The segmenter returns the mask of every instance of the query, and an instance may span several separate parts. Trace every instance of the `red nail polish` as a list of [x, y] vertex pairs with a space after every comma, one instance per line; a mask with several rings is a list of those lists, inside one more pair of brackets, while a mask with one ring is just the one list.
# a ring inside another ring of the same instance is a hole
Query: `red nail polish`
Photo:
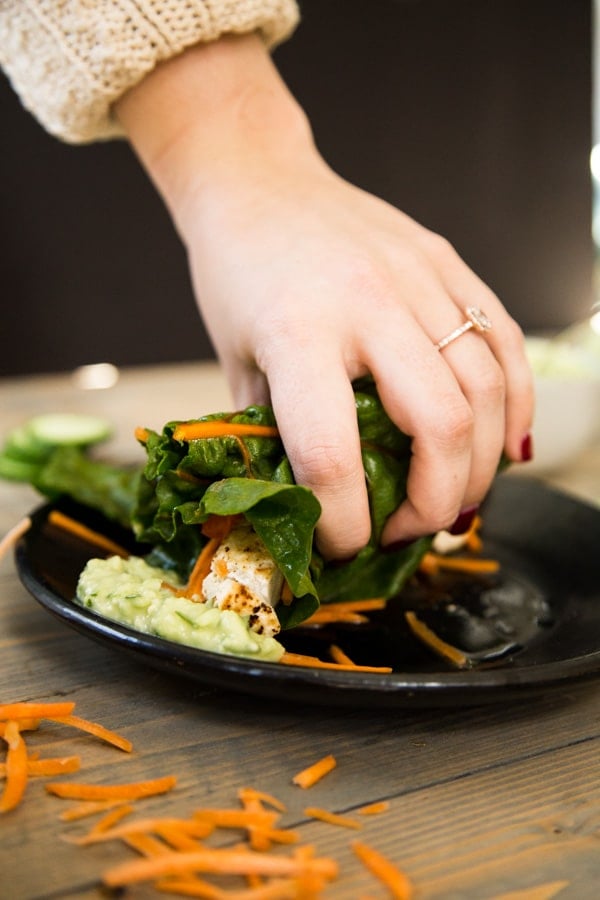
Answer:
[[533, 460], [533, 445], [532, 436], [529, 432], [523, 439], [521, 443], [521, 462], [527, 462]]
[[479, 509], [479, 505], [475, 504], [461, 510], [456, 520], [448, 530], [450, 534], [455, 535], [463, 534], [468, 531], [472, 524]]

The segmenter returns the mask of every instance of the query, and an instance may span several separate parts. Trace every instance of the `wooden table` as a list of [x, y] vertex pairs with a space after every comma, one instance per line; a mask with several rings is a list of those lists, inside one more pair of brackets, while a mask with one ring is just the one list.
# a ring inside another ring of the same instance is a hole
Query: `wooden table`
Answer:
[[[126, 754], [58, 725], [47, 725], [29, 740], [43, 755], [80, 754], [84, 769], [75, 779], [96, 782], [128, 781], [175, 773], [179, 784], [172, 794], [144, 801], [143, 813], [187, 816], [198, 806], [236, 806], [236, 789], [247, 784], [272, 793], [288, 805], [282, 822], [338, 860], [342, 875], [325, 895], [334, 898], [386, 897], [385, 891], [354, 857], [349, 842], [356, 836], [385, 853], [412, 877], [418, 899], [475, 900], [559, 897], [574, 900], [597, 897], [600, 886], [600, 685], [592, 684], [525, 703], [439, 711], [373, 711], [294, 706], [225, 693], [156, 672], [78, 634], [50, 616], [25, 592], [9, 558], [0, 568], [0, 701], [73, 699], [77, 713], [121, 732], [134, 742], [133, 754]], [[139, 423], [160, 429], [165, 420], [231, 408], [227, 391], [217, 366], [206, 364], [123, 371], [115, 388], [82, 391], [70, 375], [0, 381], [1, 432], [42, 411], [87, 411], [108, 415], [117, 425], [113, 456], [139, 458], [131, 428]], [[127, 848], [115, 843], [77, 849], [64, 840], [84, 827], [59, 821], [66, 801], [47, 795], [39, 778], [30, 782], [23, 804], [0, 820], [0, 895], [8, 900], [101, 896], [100, 875], [109, 866], [128, 857]], [[600, 445], [553, 481], [592, 503], [600, 503]], [[361, 805], [385, 798], [391, 802], [388, 812], [367, 819], [360, 833], [308, 820], [303, 811], [308, 804], [351, 815]], [[2, 483], [0, 487], [0, 532], [4, 532], [39, 502], [30, 488]], [[330, 752], [337, 758], [337, 769], [308, 792], [291, 785], [291, 775]], [[127, 897], [160, 896], [148, 887], [137, 887]]]

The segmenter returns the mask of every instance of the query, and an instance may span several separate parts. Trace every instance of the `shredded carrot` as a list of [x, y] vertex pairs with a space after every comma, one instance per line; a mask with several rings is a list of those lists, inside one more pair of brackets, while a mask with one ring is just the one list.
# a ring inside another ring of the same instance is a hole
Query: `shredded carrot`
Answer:
[[467, 655], [462, 651], [440, 638], [432, 629], [419, 619], [413, 611], [405, 611], [405, 618], [413, 634], [437, 654], [455, 667], [460, 669], [464, 669], [470, 667], [470, 661]]
[[469, 530], [468, 531], [466, 537], [466, 548], [473, 553], [478, 553], [482, 551], [483, 546], [483, 542], [479, 534], [480, 529], [482, 525], [482, 517], [476, 515]]
[[57, 510], [51, 510], [48, 516], [48, 521], [52, 524], [62, 529], [71, 533], [84, 541], [95, 545], [114, 555], [124, 558], [128, 558], [130, 554], [125, 549], [102, 534], [86, 526], [74, 519], [64, 514]]
[[184, 819], [169, 817], [156, 817], [152, 818], [138, 819], [121, 824], [100, 833], [93, 829], [83, 835], [71, 838], [71, 842], [83, 846], [100, 842], [104, 842], [127, 837], [133, 834], [152, 833], [161, 836], [178, 832], [189, 837], [200, 838], [208, 837], [214, 830], [214, 823], [189, 819]]
[[177, 591], [178, 594], [189, 597], [202, 594], [202, 585], [205, 578], [209, 572], [212, 560], [221, 542], [220, 538], [216, 537], [209, 539], [199, 555], [195, 563], [187, 584], [183, 589]]
[[202, 898], [202, 900], [224, 900], [231, 896], [230, 892], [225, 893], [222, 889], [202, 879], [188, 877], [184, 879], [167, 878], [154, 882], [153, 886], [156, 890], [167, 893], [198, 898]]
[[306, 870], [312, 871], [326, 879], [334, 879], [338, 873], [338, 867], [335, 861], [326, 857], [312, 859], [307, 861], [290, 857], [245, 850], [204, 848], [198, 851], [187, 853], [170, 852], [148, 859], [128, 861], [105, 872], [103, 880], [108, 887], [118, 887], [155, 879], [168, 874], [180, 874], [186, 872], [201, 872], [217, 874], [238, 875], [257, 874], [279, 876], [293, 876]]
[[357, 856], [366, 867], [386, 886], [394, 900], [411, 900], [413, 893], [413, 887], [407, 876], [386, 857], [368, 845], [355, 840], [352, 844], [352, 848]]
[[173, 439], [179, 442], [218, 437], [270, 437], [275, 438], [279, 436], [279, 430], [273, 426], [257, 425], [245, 423], [235, 423], [224, 420], [211, 420], [203, 422], [188, 422], [177, 425], [173, 432]]
[[150, 433], [145, 427], [139, 426], [134, 429], [134, 436], [136, 440], [145, 445], [148, 440]]
[[123, 803], [108, 812], [97, 822], [92, 830], [98, 833], [102, 833], [107, 831], [113, 827], [125, 817], [133, 812], [133, 807], [131, 804]]
[[238, 797], [244, 806], [252, 801], [259, 801], [268, 805], [281, 812], [285, 812], [286, 808], [285, 804], [268, 793], [251, 788], [245, 787], [238, 790]]
[[53, 716], [63, 716], [70, 715], [76, 704], [72, 702], [29, 702], [25, 701], [8, 704], [0, 704], [0, 720], [17, 719], [34, 719], [49, 718]]
[[279, 663], [303, 667], [329, 669], [334, 671], [388, 674], [393, 671], [391, 667], [377, 667], [354, 664], [350, 665], [322, 661], [317, 657], [301, 654], [292, 653], [286, 651], [280, 658]]
[[227, 537], [235, 524], [240, 520], [240, 516], [236, 515], [210, 515], [206, 521], [201, 525], [201, 530], [204, 535], [209, 538], [218, 538], [221, 542]]
[[304, 811], [305, 815], [323, 822], [334, 825], [358, 830], [362, 827], [361, 823], [350, 817], [334, 813], [318, 807], [307, 807]]
[[131, 752], [133, 744], [129, 740], [99, 724], [77, 716], [71, 715], [63, 716], [47, 716], [50, 720], [73, 727], [77, 729], [91, 734], [96, 737], [109, 743], [126, 752]]
[[333, 755], [329, 754], [314, 763], [305, 769], [297, 773], [292, 779], [293, 783], [303, 788], [310, 788], [336, 767], [337, 761]]
[[7, 723], [3, 739], [9, 745], [6, 757], [6, 778], [4, 790], [0, 798], [0, 813], [8, 812], [16, 807], [20, 802], [27, 786], [28, 776], [28, 761], [27, 748], [19, 729], [18, 721], [10, 719]]
[[419, 565], [419, 569], [426, 574], [436, 574], [442, 570], [449, 570], [475, 574], [491, 574], [497, 572], [500, 568], [498, 560], [475, 558], [446, 556], [442, 554], [438, 554], [431, 552], [427, 552], [422, 558]]
[[334, 662], [341, 664], [350, 666], [354, 667], [356, 665], [354, 662], [338, 645], [332, 644], [329, 648], [329, 652]]
[[[33, 731], [39, 729], [40, 720], [36, 719], [22, 718], [18, 716], [14, 716], [13, 718], [18, 720], [19, 724], [19, 729], [21, 732], [28, 731]], [[4, 731], [6, 726], [6, 722], [0, 721], [0, 738], [4, 736]]]
[[126, 844], [140, 853], [145, 857], [152, 858], [163, 856], [172, 852], [161, 840], [150, 834], [141, 833], [131, 833], [123, 838]]
[[293, 592], [287, 581], [284, 580], [282, 587], [280, 598], [282, 605], [289, 606], [292, 602], [294, 598]]
[[380, 814], [388, 810], [390, 806], [389, 801], [378, 801], [362, 807], [357, 810], [359, 815], [367, 816]]
[[59, 818], [63, 821], [71, 822], [79, 820], [108, 810], [126, 805], [126, 800], [117, 800], [83, 801], [68, 809], [61, 812]]
[[[360, 600], [335, 602], [323, 604], [302, 624], [318, 624], [323, 622], [348, 621], [348, 617], [371, 611], [379, 610], [385, 608], [387, 602], [385, 598], [378, 597]], [[363, 616], [359, 621], [366, 621]]]
[[123, 784], [101, 785], [69, 782], [65, 783], [50, 783], [45, 785], [47, 791], [57, 796], [65, 798], [83, 800], [120, 799], [125, 800], [141, 798], [167, 792], [175, 788], [176, 780], [175, 776], [166, 776], [158, 779]]
[[[75, 756], [40, 759], [36, 759], [32, 758], [33, 754], [30, 754], [27, 763], [27, 773], [31, 776], [44, 776], [66, 774], [78, 771], [81, 765], [79, 757]], [[6, 764], [0, 764], [0, 777], [6, 777]]]
[[17, 544], [18, 540], [31, 528], [32, 522], [31, 517], [25, 517], [9, 530], [0, 541], [0, 560], [4, 557], [7, 552]]

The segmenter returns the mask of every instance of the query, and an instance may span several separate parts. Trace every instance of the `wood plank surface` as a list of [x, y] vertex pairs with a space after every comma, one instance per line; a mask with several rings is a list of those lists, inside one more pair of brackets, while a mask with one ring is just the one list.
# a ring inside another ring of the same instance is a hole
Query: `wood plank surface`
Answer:
[[[134, 743], [129, 755], [58, 724], [47, 723], [26, 739], [43, 756], [79, 753], [84, 769], [62, 780], [114, 783], [175, 774], [179, 780], [173, 793], [143, 801], [143, 813], [188, 816], [198, 807], [236, 806], [236, 789], [248, 784], [277, 796], [288, 806], [281, 826], [297, 828], [303, 842], [315, 842], [320, 854], [331, 854], [340, 864], [341, 876], [324, 896], [346, 900], [389, 895], [356, 860], [349, 843], [358, 835], [400, 865], [415, 883], [415, 898], [442, 900], [596, 900], [600, 883], [600, 691], [596, 682], [516, 703], [438, 710], [377, 710], [306, 706], [224, 692], [163, 674], [69, 629], [39, 606], [20, 583], [10, 558], [0, 568], [0, 700], [75, 700], [77, 713], [121, 732]], [[0, 383], [1, 431], [37, 412], [64, 409], [103, 412], [117, 422], [116, 457], [136, 452], [129, 437], [132, 423], [159, 427], [163, 420], [227, 407], [227, 393], [219, 373], [208, 366], [125, 372], [118, 387], [109, 392], [78, 392], [66, 376]], [[23, 804], [0, 819], [0, 896], [12, 900], [52, 900], [75, 897], [85, 900], [105, 896], [100, 885], [102, 871], [132, 854], [120, 845], [109, 843], [79, 849], [67, 841], [90, 824], [60, 822], [59, 816], [69, 802], [46, 794], [42, 778], [30, 780]], [[384, 798], [390, 802], [387, 812], [366, 819], [360, 833], [310, 820], [304, 812], [309, 804], [356, 817], [361, 806]], [[28, 488], [0, 483], [0, 532], [4, 532], [39, 501]], [[599, 503], [598, 447], [572, 471], [577, 494]], [[313, 788], [305, 792], [290, 781], [297, 771], [329, 752], [337, 758], [337, 768]], [[142, 885], [125, 893], [132, 898], [158, 898], [156, 891]], [[569, 477], [563, 472], [561, 487], [568, 488]]]

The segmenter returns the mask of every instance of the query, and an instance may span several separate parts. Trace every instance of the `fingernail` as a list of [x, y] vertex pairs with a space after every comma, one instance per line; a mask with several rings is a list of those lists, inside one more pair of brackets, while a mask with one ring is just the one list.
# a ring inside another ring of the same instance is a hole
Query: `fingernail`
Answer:
[[523, 439], [521, 443], [521, 462], [527, 462], [532, 460], [534, 455], [533, 450], [533, 442], [531, 433], [528, 433]]
[[458, 535], [463, 534], [468, 531], [472, 524], [479, 509], [479, 505], [475, 504], [463, 509], [453, 524], [448, 528], [448, 532], [453, 535]]

